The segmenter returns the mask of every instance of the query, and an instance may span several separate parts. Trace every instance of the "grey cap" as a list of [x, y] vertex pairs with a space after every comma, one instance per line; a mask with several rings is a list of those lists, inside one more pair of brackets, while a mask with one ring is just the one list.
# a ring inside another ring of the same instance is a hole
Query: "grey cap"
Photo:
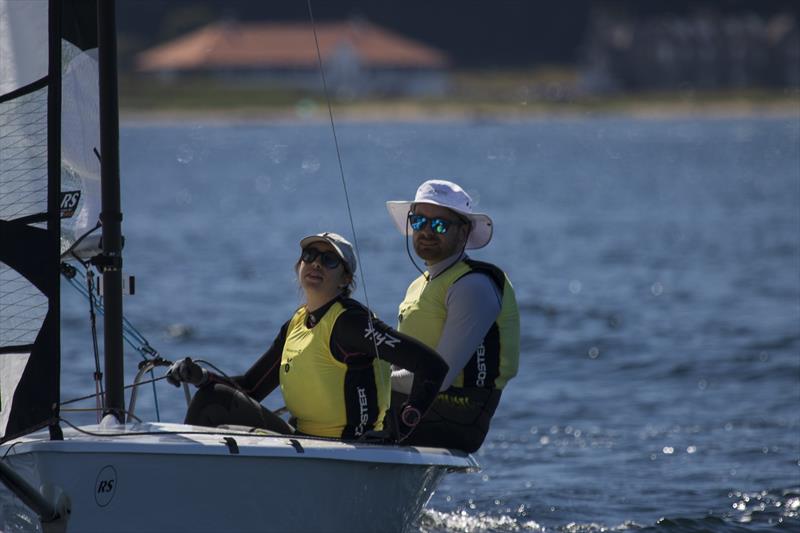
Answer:
[[301, 249], [305, 248], [309, 245], [316, 242], [325, 242], [330, 244], [344, 263], [349, 273], [355, 274], [357, 269], [357, 262], [353, 247], [350, 242], [340, 235], [332, 232], [326, 232], [308, 236], [299, 241]]

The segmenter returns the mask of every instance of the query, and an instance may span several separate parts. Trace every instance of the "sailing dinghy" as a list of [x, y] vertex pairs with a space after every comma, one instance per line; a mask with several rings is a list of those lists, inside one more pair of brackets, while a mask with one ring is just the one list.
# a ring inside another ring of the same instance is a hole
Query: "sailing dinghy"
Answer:
[[[124, 404], [122, 298], [115, 14], [113, 0], [0, 0], [0, 481], [0, 529], [7, 531], [408, 531], [445, 473], [473, 471], [479, 466], [471, 456], [456, 451], [285, 436], [245, 427], [210, 428], [135, 420]], [[60, 277], [66, 256], [84, 258], [102, 273], [104, 292], [104, 418], [96, 425], [73, 426], [60, 410]], [[102, 223], [102, 239], [91, 233], [98, 220]]]

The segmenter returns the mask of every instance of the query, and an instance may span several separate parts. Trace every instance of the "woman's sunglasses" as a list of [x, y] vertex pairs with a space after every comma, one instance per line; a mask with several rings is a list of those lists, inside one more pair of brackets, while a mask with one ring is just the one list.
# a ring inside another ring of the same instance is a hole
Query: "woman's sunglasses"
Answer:
[[334, 252], [328, 251], [323, 252], [313, 247], [308, 247], [302, 250], [301, 259], [304, 263], [311, 264], [319, 257], [322, 265], [328, 269], [332, 270], [337, 268], [342, 262], [341, 258]]
[[460, 224], [460, 222], [439, 218], [430, 218], [421, 215], [410, 213], [408, 216], [409, 223], [415, 232], [422, 231], [426, 226], [429, 221], [430, 221], [432, 232], [439, 234], [446, 234], [450, 226]]

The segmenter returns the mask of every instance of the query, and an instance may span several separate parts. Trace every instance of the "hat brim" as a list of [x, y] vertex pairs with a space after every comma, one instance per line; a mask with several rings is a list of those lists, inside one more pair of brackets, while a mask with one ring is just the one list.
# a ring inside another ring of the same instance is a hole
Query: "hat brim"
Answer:
[[407, 201], [387, 201], [386, 204], [390, 217], [394, 223], [399, 232], [405, 236], [411, 234], [412, 230], [408, 222], [408, 214], [413, 204], [418, 203], [424, 203], [447, 208], [470, 220], [472, 224], [472, 228], [465, 249], [479, 249], [484, 247], [490, 242], [493, 232], [493, 224], [491, 219], [488, 215], [481, 213], [469, 213], [432, 201], [419, 202]]

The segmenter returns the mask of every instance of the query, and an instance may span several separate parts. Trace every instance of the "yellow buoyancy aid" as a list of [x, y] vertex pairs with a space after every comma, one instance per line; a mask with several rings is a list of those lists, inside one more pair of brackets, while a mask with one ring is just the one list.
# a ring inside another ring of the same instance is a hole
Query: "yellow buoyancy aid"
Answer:
[[504, 272], [492, 264], [466, 259], [455, 264], [430, 281], [425, 274], [419, 277], [409, 286], [404, 301], [400, 304], [398, 331], [414, 337], [433, 349], [437, 348], [447, 316], [446, 299], [449, 288], [462, 277], [474, 271], [482, 272], [490, 277], [496, 285], [502, 296], [500, 313], [472, 357], [453, 383], [453, 387], [500, 389], [517, 373], [519, 361], [519, 313], [513, 288]]
[[351, 367], [335, 358], [331, 352], [330, 343], [335, 322], [347, 308], [338, 300], [327, 311], [317, 324], [310, 328], [306, 326], [307, 311], [304, 305], [296, 312], [290, 321], [282, 354], [280, 376], [280, 385], [287, 408], [297, 420], [297, 428], [300, 432], [317, 436], [341, 438], [356, 438], [372, 428], [380, 431], [390, 399], [390, 367], [386, 362], [376, 359], [368, 366]]

